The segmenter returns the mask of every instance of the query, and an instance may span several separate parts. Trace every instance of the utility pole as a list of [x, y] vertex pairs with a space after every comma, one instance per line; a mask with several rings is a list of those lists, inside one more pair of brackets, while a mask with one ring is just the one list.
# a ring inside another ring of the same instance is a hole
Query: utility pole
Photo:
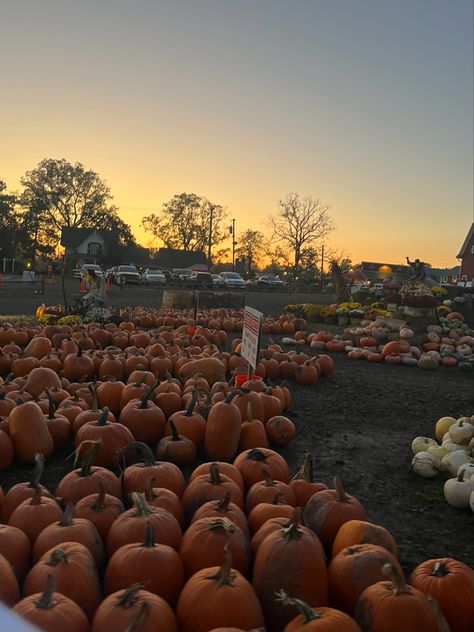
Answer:
[[320, 280], [321, 285], [321, 289], [323, 289], [324, 279], [324, 245], [323, 243], [321, 250], [321, 268], [320, 272], [321, 276], [321, 282]]
[[211, 254], [212, 240], [213, 218], [214, 206], [210, 204], [210, 220], [209, 231], [208, 252], [208, 266], [210, 270], [212, 265]]
[[230, 227], [230, 232], [232, 236], [232, 269], [234, 272], [235, 268], [235, 248], [237, 241], [236, 243], [235, 236], [235, 219], [232, 219], [232, 224]]

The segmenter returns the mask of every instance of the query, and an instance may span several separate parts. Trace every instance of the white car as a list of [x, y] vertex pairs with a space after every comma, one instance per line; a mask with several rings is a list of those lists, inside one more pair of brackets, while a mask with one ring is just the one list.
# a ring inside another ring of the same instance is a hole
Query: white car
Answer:
[[120, 265], [116, 270], [115, 277], [115, 281], [117, 285], [121, 285], [127, 283], [140, 283], [141, 279], [140, 274], [137, 269], [135, 265]]
[[73, 271], [73, 277], [78, 278], [86, 276], [89, 271], [93, 271], [98, 279], [105, 275], [102, 270], [98, 264], [85, 264], [80, 268], [75, 268]]
[[142, 283], [147, 284], [145, 285], [152, 284], [162, 285], [166, 284], [166, 278], [164, 274], [161, 270], [157, 269], [146, 269], [144, 273], [143, 273], [141, 277]]
[[246, 284], [245, 280], [241, 276], [241, 275], [235, 272], [221, 272], [220, 276], [222, 280], [222, 284], [225, 288], [232, 289], [246, 289]]
[[218, 274], [214, 274], [214, 272], [211, 276], [214, 288], [215, 287], [222, 287], [223, 283], [223, 281], [220, 275]]

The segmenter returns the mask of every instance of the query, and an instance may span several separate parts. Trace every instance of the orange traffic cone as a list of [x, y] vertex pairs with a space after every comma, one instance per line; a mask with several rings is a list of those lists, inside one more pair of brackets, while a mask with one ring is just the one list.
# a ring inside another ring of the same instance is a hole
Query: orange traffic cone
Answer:
[[107, 277], [106, 280], [105, 287], [106, 291], [109, 291], [110, 289], [110, 277]]
[[86, 291], [86, 287], [84, 278], [81, 279], [80, 289], [80, 293], [85, 293]]

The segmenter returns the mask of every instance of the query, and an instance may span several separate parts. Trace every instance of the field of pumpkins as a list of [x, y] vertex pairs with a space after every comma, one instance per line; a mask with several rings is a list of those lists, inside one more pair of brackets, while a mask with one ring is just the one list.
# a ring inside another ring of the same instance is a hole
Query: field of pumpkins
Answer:
[[[421, 481], [407, 445], [418, 434], [415, 456], [423, 451], [441, 461], [435, 447], [454, 453], [447, 441], [455, 437], [462, 453], [455, 478], [471, 480], [471, 425], [474, 402], [471, 372], [450, 369], [438, 348], [440, 370], [432, 373], [389, 366], [388, 356], [403, 357], [407, 332], [359, 331], [353, 334], [310, 330], [304, 320], [290, 315], [265, 319], [259, 365], [251, 374], [241, 351], [242, 312], [234, 310], [201, 310], [196, 321], [191, 311], [135, 309], [110, 322], [32, 324], [23, 320], [0, 326], [0, 602], [45, 632], [197, 632], [241, 630], [348, 632], [470, 632], [474, 622], [474, 545], [467, 535], [474, 526], [471, 510], [443, 500], [443, 481], [434, 476]], [[469, 363], [474, 341], [460, 325], [438, 333], [440, 346], [449, 338], [456, 364]], [[383, 360], [354, 365], [353, 350], [380, 355]], [[444, 412], [453, 421], [434, 426]], [[430, 429], [441, 442], [429, 443]]]

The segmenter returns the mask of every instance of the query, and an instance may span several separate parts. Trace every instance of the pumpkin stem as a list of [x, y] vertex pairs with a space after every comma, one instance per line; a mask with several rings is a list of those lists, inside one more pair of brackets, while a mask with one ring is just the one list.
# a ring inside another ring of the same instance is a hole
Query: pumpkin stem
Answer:
[[172, 435], [172, 440], [175, 441], [180, 441], [181, 439], [178, 432], [175, 424], [171, 416], [168, 421], [168, 423], [170, 427]]
[[242, 389], [237, 389], [230, 391], [225, 397], [222, 403], [230, 404], [236, 395], [242, 395], [243, 393]]
[[267, 469], [263, 467], [262, 467], [261, 471], [264, 478], [265, 487], [276, 487], [275, 482], [270, 475]]
[[142, 409], [146, 409], [148, 406], [148, 402], [155, 390], [159, 385], [161, 380], [157, 379], [154, 384], [153, 384], [146, 390], [141, 399], [141, 402], [139, 408]]
[[51, 555], [47, 564], [49, 566], [55, 567], [61, 563], [66, 563], [68, 558], [67, 557], [67, 553], [63, 550], [65, 549], [57, 548], [59, 549], [54, 549], [54, 550]]
[[144, 584], [138, 583], [134, 583], [125, 590], [121, 595], [117, 597], [117, 604], [126, 609], [131, 607], [135, 603], [137, 599], [137, 595], [136, 593], [144, 588]]
[[70, 526], [73, 524], [74, 512], [74, 507], [73, 503], [69, 502], [66, 505], [63, 515], [63, 516], [59, 523], [59, 526], [64, 527]]
[[39, 484], [43, 474], [44, 468], [44, 455], [41, 453], [37, 453], [35, 456], [35, 466], [28, 486], [31, 488], [36, 488]]
[[38, 484], [35, 486], [35, 490], [30, 502], [31, 505], [37, 505], [41, 504], [41, 502], [42, 490], [41, 485]]
[[457, 481], [459, 482], [463, 482], [464, 480], [465, 474], [465, 470], [460, 470], [458, 473], [457, 477]]
[[136, 492], [132, 492], [132, 499], [135, 506], [135, 511], [134, 516], [140, 517], [147, 516], [151, 515], [153, 512], [151, 507], [147, 503], [144, 494]]
[[444, 562], [437, 560], [434, 565], [432, 572], [431, 571], [430, 576], [439, 577], [443, 577], [450, 573], [450, 571], [446, 564]]
[[192, 395], [186, 408], [185, 416], [189, 417], [193, 415], [193, 413], [195, 406], [196, 405], [199, 393], [199, 389], [195, 386], [192, 391]]
[[266, 462], [267, 458], [263, 452], [260, 449], [256, 448], [252, 448], [248, 453], [246, 458], [255, 461], [262, 462]]
[[231, 494], [230, 491], [227, 491], [222, 498], [217, 501], [215, 507], [216, 511], [220, 512], [221, 513], [225, 513], [229, 511], [229, 506], [231, 498]]
[[[86, 454], [82, 463], [81, 469], [79, 475], [82, 477], [91, 475], [91, 467], [94, 460], [101, 448], [103, 443], [101, 439], [97, 439], [99, 440], [93, 442], [91, 448]], [[76, 461], [78, 461], [81, 448], [86, 442], [82, 442], [78, 448], [76, 452]]]
[[[98, 410], [98, 402], [97, 389], [95, 385], [89, 383], [88, 388], [88, 389], [91, 394], [93, 399], [91, 409], [92, 411], [97, 412]], [[76, 397], [78, 397], [77, 392], [75, 393]]]
[[302, 532], [298, 526], [296, 522], [291, 522], [283, 531], [283, 538], [288, 541], [300, 539], [302, 536]]
[[48, 419], [52, 420], [55, 416], [56, 406], [50, 391], [46, 390], [45, 392], [47, 396], [49, 404], [48, 413]]
[[314, 479], [313, 478], [313, 464], [312, 457], [311, 453], [306, 453], [303, 463], [300, 468], [293, 477], [292, 480], [303, 480], [307, 482], [312, 483]]
[[133, 450], [138, 451], [140, 455], [140, 459], [146, 466], [150, 466], [155, 465], [155, 459], [153, 453], [147, 444], [140, 442], [136, 441], [123, 446], [117, 450], [117, 456], [121, 456], [124, 451]]
[[272, 502], [272, 504], [276, 505], [280, 504], [284, 504], [283, 500], [283, 496], [282, 492], [277, 492]]
[[323, 615], [314, 611], [307, 603], [299, 599], [294, 598], [290, 598], [286, 592], [282, 589], [275, 592], [276, 597], [276, 601], [281, 603], [282, 605], [295, 607], [299, 612], [303, 619], [299, 624], [304, 625], [311, 621], [322, 618]]
[[146, 501], [149, 502], [153, 500], [156, 496], [153, 492], [153, 488], [155, 480], [156, 480], [154, 476], [150, 476], [147, 480], [145, 484], [144, 492]]
[[48, 574], [44, 591], [39, 599], [34, 602], [37, 607], [43, 609], [49, 609], [54, 607], [58, 603], [53, 600], [53, 594], [55, 589], [56, 583], [55, 577], [51, 574]]
[[99, 489], [97, 499], [91, 504], [91, 509], [96, 512], [100, 512], [104, 509], [105, 505], [105, 498], [106, 492], [105, 487], [102, 481], [98, 481], [98, 487]]
[[334, 486], [335, 487], [337, 500], [340, 502], [347, 502], [348, 500], [348, 496], [343, 488], [341, 480], [337, 477], [336, 476], [333, 480]]
[[235, 524], [227, 518], [220, 518], [218, 517], [214, 519], [209, 523], [209, 529], [221, 533], [230, 534], [235, 532], [236, 528]]
[[410, 588], [405, 582], [404, 578], [394, 566], [388, 563], [385, 563], [382, 568], [383, 574], [387, 576], [391, 580], [393, 585], [392, 592], [396, 595], [406, 594], [411, 592]]
[[217, 463], [212, 463], [210, 466], [210, 482], [214, 485], [219, 485], [223, 483], [223, 481], [220, 474], [219, 467]]
[[106, 426], [107, 424], [108, 417], [109, 413], [109, 408], [105, 406], [102, 410], [98, 419], [96, 423], [97, 426]]
[[143, 625], [148, 617], [150, 611], [150, 607], [147, 601], [143, 601], [138, 612], [129, 624], [125, 630], [125, 632], [139, 632], [144, 629]]
[[151, 548], [155, 547], [155, 537], [154, 528], [151, 522], [147, 520], [144, 538], [142, 546], [146, 548]]
[[77, 357], [81, 357], [83, 352], [82, 345], [81, 346], [80, 342], [77, 342], [78, 349], [77, 352]]
[[248, 422], [252, 422], [253, 421], [252, 406], [250, 401], [249, 400], [247, 407], [247, 420]]
[[218, 587], [225, 585], [232, 585], [235, 578], [235, 574], [232, 574], [232, 556], [227, 544], [224, 549], [224, 561], [218, 572], [214, 575], [208, 576], [207, 579], [215, 579]]

